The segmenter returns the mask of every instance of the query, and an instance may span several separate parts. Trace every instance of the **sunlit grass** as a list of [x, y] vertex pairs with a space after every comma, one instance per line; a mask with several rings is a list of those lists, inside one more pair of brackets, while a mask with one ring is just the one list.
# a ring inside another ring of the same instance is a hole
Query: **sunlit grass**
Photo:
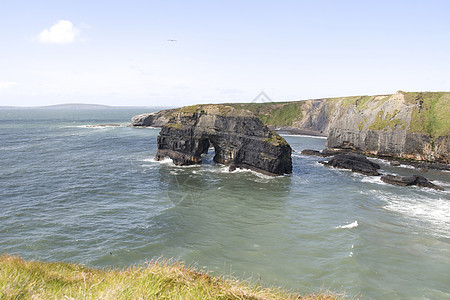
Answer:
[[337, 299], [331, 294], [301, 296], [274, 288], [265, 288], [233, 279], [217, 278], [187, 267], [183, 263], [164, 260], [152, 261], [142, 266], [135, 266], [124, 269], [95, 269], [76, 264], [27, 261], [15, 256], [4, 255], [0, 257], [0, 299]]

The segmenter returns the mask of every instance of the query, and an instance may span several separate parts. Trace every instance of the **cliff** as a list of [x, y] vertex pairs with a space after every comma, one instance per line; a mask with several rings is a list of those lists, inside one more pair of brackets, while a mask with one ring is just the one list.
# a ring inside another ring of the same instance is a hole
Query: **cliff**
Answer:
[[449, 154], [450, 142], [449, 138], [450, 128], [450, 93], [409, 93], [399, 92], [395, 95], [362, 98], [349, 103], [347, 108], [340, 104], [330, 121], [330, 126], [328, 131], [327, 148], [348, 148], [361, 151], [367, 154], [425, 161], [449, 163]]
[[[226, 104], [235, 108], [248, 110], [252, 112], [266, 125], [273, 129], [295, 133], [327, 136], [327, 149], [352, 149], [366, 154], [431, 162], [450, 163], [449, 151], [450, 147], [450, 92], [406, 92], [400, 91], [393, 95], [359, 96], [286, 102], [244, 104], [240, 103]], [[160, 118], [156, 118], [152, 126], [163, 120], [164, 113]]]
[[169, 121], [171, 113], [177, 109], [166, 109], [168, 110], [163, 110], [156, 112], [137, 115], [132, 117], [131, 122], [133, 127], [161, 127], [163, 126]]
[[215, 150], [214, 161], [222, 164], [229, 165], [231, 170], [238, 168], [251, 169], [265, 174], [274, 175], [288, 174], [292, 172], [291, 147], [283, 138], [263, 124], [254, 114], [246, 110], [236, 109], [230, 106], [220, 105], [197, 105], [185, 107], [171, 113], [169, 122], [163, 126], [158, 137], [158, 148], [156, 160], [161, 160], [167, 157], [171, 158], [176, 165], [187, 165], [201, 163], [203, 154], [207, 152], [211, 144]]
[[450, 160], [449, 154], [450, 144], [450, 92], [407, 92], [399, 91], [395, 94], [390, 95], [345, 97], [280, 103], [242, 104], [231, 104], [235, 107], [242, 107], [254, 112], [267, 125], [281, 131], [285, 130], [295, 133], [319, 135], [327, 136], [327, 149], [349, 149], [372, 155], [444, 163], [448, 164]]

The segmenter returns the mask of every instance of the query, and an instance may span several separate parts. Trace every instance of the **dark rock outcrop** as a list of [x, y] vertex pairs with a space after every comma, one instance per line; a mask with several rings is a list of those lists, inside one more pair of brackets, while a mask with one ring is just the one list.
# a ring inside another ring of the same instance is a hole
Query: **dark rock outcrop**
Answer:
[[395, 185], [402, 186], [412, 186], [414, 185], [422, 187], [432, 188], [438, 190], [443, 190], [445, 189], [440, 186], [436, 185], [427, 180], [425, 177], [418, 175], [409, 176], [405, 177], [398, 176], [387, 174], [389, 175], [384, 175], [380, 178], [383, 182]]
[[138, 115], [132, 117], [131, 122], [133, 127], [161, 127], [168, 123], [169, 120], [171, 115], [177, 109], [170, 109], [166, 110], [163, 110], [156, 112]]
[[314, 156], [325, 157], [325, 155], [324, 155], [319, 151], [317, 150], [305, 149], [301, 151], [302, 156], [303, 155]]
[[173, 113], [170, 120], [161, 130], [158, 140], [158, 150], [155, 160], [161, 160], [167, 157], [171, 158], [176, 165], [188, 165], [202, 163], [202, 154], [207, 153], [211, 144], [215, 149], [214, 162], [229, 165], [231, 170], [238, 168], [244, 168], [254, 170], [265, 174], [274, 175], [288, 174], [292, 172], [291, 147], [283, 138], [263, 124], [258, 118], [248, 111], [223, 105], [197, 105], [179, 109]]
[[359, 154], [350, 153], [348, 154], [338, 154], [333, 157], [328, 161], [320, 162], [326, 166], [329, 166], [337, 168], [348, 169], [354, 172], [360, 173], [366, 175], [376, 176], [381, 175], [377, 170], [381, 168], [379, 165], [369, 160], [363, 155]]

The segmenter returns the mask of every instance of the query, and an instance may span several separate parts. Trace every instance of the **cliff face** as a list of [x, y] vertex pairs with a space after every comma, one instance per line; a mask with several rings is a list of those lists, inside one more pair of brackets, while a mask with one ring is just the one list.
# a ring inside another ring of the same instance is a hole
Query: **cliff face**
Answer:
[[[450, 163], [450, 93], [438, 92], [432, 92], [416, 93], [400, 91], [393, 95], [371, 96], [361, 96], [288, 102], [260, 103], [240, 104], [242, 103], [226, 104], [235, 108], [242, 108], [253, 112], [266, 125], [273, 129], [290, 131], [295, 133], [327, 136], [327, 148], [347, 148], [357, 150], [366, 154], [444, 163]], [[168, 121], [164, 113], [153, 118], [151, 127]]]
[[292, 172], [291, 149], [289, 145], [283, 138], [263, 124], [260, 120], [249, 111], [236, 109], [230, 106], [218, 105], [198, 105], [182, 108], [172, 113], [169, 122], [162, 127], [158, 140], [158, 151], [155, 160], [161, 160], [166, 157], [171, 158], [176, 165], [187, 165], [201, 163], [202, 154], [206, 153], [211, 145], [215, 148], [214, 161], [222, 164], [229, 165], [231, 170], [237, 167], [251, 169], [263, 173], [273, 175], [287, 174]]
[[400, 91], [393, 95], [373, 96], [361, 96], [279, 103], [267, 104], [232, 104], [236, 107], [244, 107], [254, 112], [267, 125], [279, 130], [287, 130], [295, 133], [319, 135], [327, 136], [327, 148], [347, 148], [374, 155], [446, 163], [450, 162], [449, 152], [450, 148], [450, 93], [439, 92], [409, 93]]
[[139, 127], [161, 127], [165, 125], [169, 120], [171, 113], [176, 110], [174, 109], [170, 109], [166, 110], [163, 110], [156, 112], [144, 114], [133, 116], [131, 120], [132, 126]]
[[[335, 111], [331, 115], [327, 141], [327, 148], [349, 148], [373, 155], [411, 159], [422, 161], [431, 161], [449, 163], [450, 99], [449, 94], [428, 93], [406, 93], [401, 92], [389, 96], [363, 97], [352, 103], [347, 103], [348, 107], [344, 106], [342, 100], [334, 107]], [[442, 104], [442, 111], [435, 111]]]

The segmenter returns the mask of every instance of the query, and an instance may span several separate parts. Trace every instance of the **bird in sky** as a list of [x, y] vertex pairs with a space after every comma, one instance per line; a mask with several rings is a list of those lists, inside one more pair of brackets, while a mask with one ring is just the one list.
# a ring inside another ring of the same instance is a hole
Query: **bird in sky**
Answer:
[[166, 41], [173, 42], [177, 42], [177, 40], [173, 39], [169, 39]]

